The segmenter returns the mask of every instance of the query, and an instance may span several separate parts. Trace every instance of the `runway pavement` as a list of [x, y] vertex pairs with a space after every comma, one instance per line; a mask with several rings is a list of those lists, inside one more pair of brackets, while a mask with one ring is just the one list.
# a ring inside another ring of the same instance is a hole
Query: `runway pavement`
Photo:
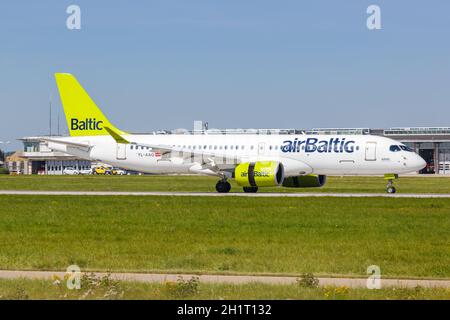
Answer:
[[405, 194], [399, 193], [395, 194], [379, 193], [271, 193], [267, 192], [255, 193], [227, 193], [205, 192], [162, 192], [148, 191], [150, 192], [140, 191], [136, 192], [132, 191], [36, 191], [14, 190], [0, 190], [0, 195], [50, 195], [57, 196], [62, 195], [85, 196], [190, 196], [213, 197], [295, 197], [343, 197], [347, 198], [352, 197], [375, 197], [398, 198], [450, 198], [450, 194]]
[[[188, 280], [194, 277], [198, 277], [200, 282], [209, 283], [217, 283], [242, 284], [255, 282], [269, 284], [296, 284], [298, 277], [291, 276], [265, 276], [243, 275], [206, 275], [184, 274], [167, 274], [145, 273], [108, 273], [112, 279], [126, 281], [147, 282], [162, 283], [170, 281], [175, 282], [180, 278]], [[450, 288], [450, 280], [400, 279], [381, 279], [381, 287], [392, 287], [413, 288], [418, 286], [429, 288]], [[53, 280], [57, 277], [64, 280], [65, 272], [51, 271], [30, 271], [8, 270], [0, 270], [0, 278], [5, 279], [18, 279], [22, 278], [35, 279], [46, 279]], [[367, 278], [329, 278], [319, 277], [319, 286], [345, 286], [353, 288], [363, 288], [367, 287]], [[104, 277], [107, 273], [93, 272], [98, 277]]]

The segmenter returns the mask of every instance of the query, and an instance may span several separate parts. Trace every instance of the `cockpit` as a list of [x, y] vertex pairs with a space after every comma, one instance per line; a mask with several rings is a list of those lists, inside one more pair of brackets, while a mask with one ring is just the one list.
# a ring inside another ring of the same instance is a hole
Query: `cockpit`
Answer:
[[415, 151], [411, 148], [407, 146], [403, 145], [391, 145], [389, 148], [390, 151], [393, 152], [405, 151], [409, 152], [413, 152]]

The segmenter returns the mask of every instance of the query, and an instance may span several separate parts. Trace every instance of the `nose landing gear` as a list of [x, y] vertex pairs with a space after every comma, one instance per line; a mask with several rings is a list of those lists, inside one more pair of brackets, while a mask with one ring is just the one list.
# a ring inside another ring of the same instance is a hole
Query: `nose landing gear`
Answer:
[[394, 180], [398, 178], [398, 175], [396, 174], [386, 174], [384, 177], [387, 182], [386, 192], [390, 194], [392, 194], [396, 193], [396, 189], [393, 185], [393, 180]]
[[396, 189], [392, 184], [394, 183], [390, 180], [388, 183], [387, 187], [386, 189], [387, 193], [394, 194], [392, 193], [396, 193]]
[[221, 180], [219, 180], [216, 185], [216, 191], [219, 193], [227, 193], [229, 192], [231, 188], [231, 184], [225, 179]]

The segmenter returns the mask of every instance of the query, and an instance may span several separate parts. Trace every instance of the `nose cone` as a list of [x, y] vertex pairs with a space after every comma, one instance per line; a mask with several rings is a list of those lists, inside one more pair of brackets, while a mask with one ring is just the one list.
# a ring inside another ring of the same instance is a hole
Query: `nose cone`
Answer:
[[417, 171], [418, 171], [424, 168], [427, 164], [425, 160], [420, 156], [417, 154], [415, 154], [415, 156], [412, 160], [411, 166]]

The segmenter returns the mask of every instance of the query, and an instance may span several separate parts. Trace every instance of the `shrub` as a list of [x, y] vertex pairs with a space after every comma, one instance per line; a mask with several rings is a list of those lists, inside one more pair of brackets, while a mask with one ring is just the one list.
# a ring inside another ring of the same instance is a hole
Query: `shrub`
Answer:
[[0, 296], [0, 299], [3, 300], [28, 300], [29, 298], [28, 294], [27, 293], [24, 289], [20, 287], [16, 287], [14, 291], [14, 292], [4, 296]]
[[325, 298], [330, 299], [342, 299], [346, 297], [349, 293], [350, 292], [348, 287], [344, 286], [335, 287], [333, 286], [328, 286], [324, 288], [323, 291]]
[[80, 290], [75, 289], [71, 290], [65, 288], [66, 280], [67, 282], [67, 277], [64, 278], [65, 281], [60, 281], [62, 280], [55, 276], [53, 284], [57, 286], [62, 290], [60, 298], [95, 299], [120, 299], [124, 296], [124, 291], [121, 285], [120, 281], [112, 279], [109, 273], [101, 277], [93, 273], [83, 273], [80, 280], [81, 286]]
[[169, 296], [173, 298], [180, 299], [184, 299], [191, 296], [198, 294], [199, 290], [198, 288], [199, 284], [199, 277], [193, 277], [189, 280], [185, 280], [180, 276], [176, 282], [166, 282], [163, 288], [164, 292]]
[[297, 283], [298, 283], [300, 287], [307, 288], [317, 288], [319, 285], [319, 281], [317, 278], [316, 279], [312, 273], [306, 273], [308, 274], [303, 274], [298, 280], [297, 278]]

